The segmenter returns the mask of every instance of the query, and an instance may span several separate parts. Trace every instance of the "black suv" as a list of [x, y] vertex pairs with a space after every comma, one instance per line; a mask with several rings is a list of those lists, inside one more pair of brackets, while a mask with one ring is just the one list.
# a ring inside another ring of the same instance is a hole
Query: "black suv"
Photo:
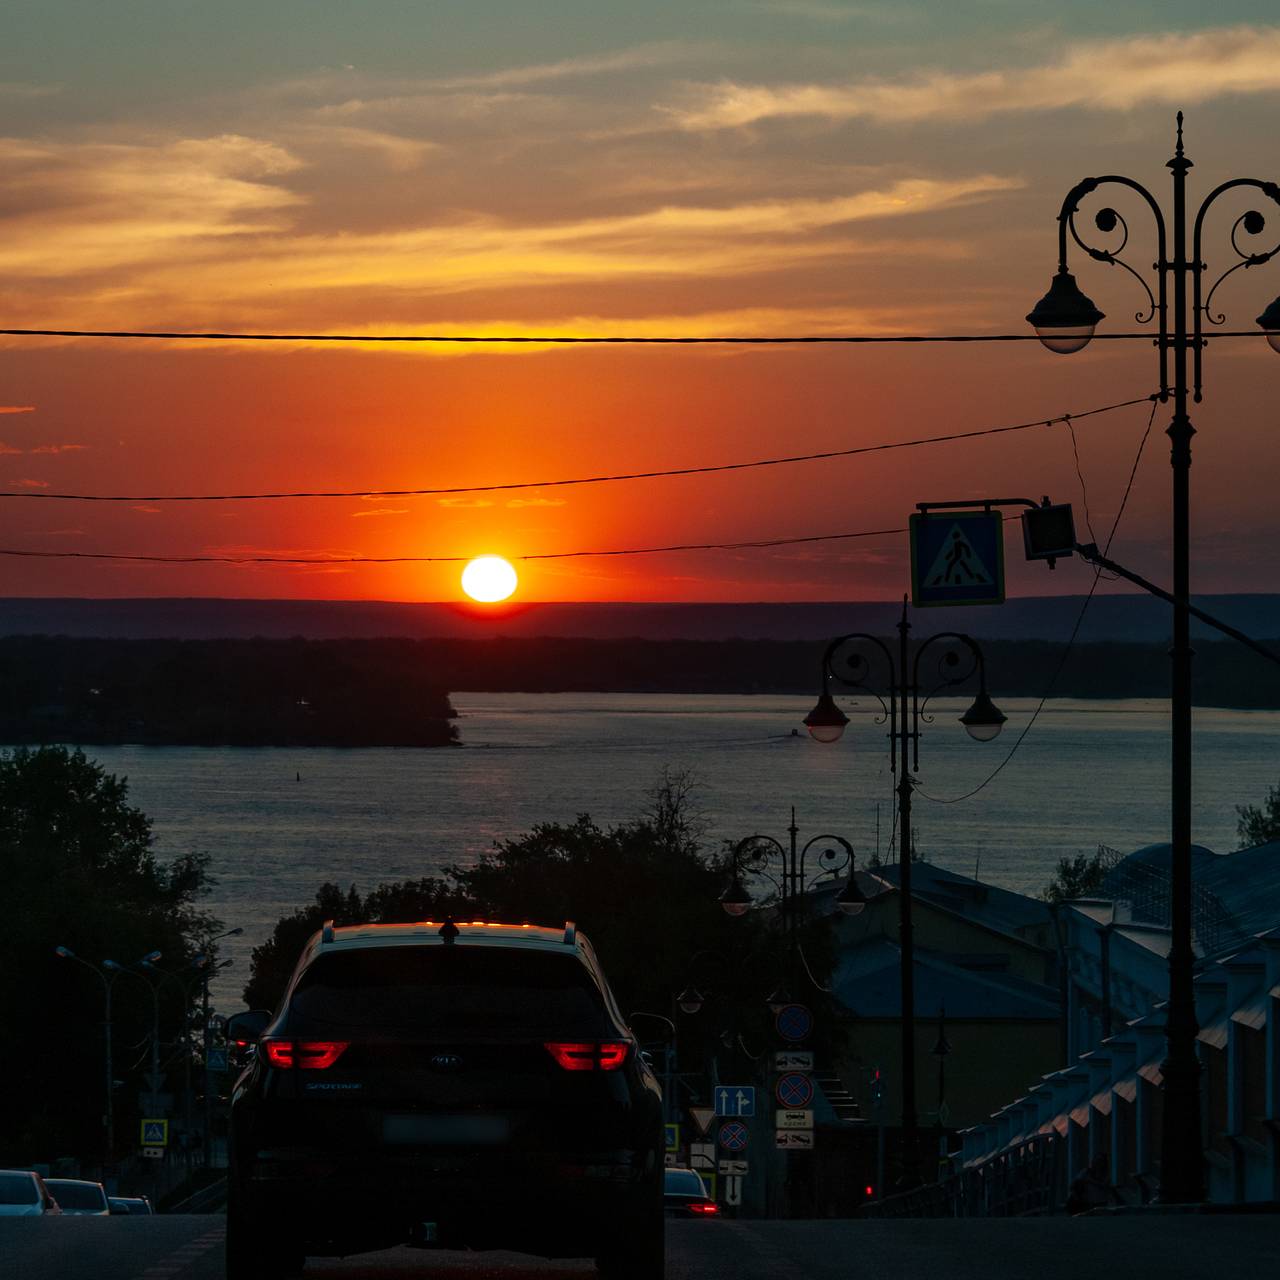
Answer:
[[549, 1257], [594, 1257], [601, 1271], [633, 1280], [659, 1280], [663, 1272], [663, 1136], [661, 1092], [618, 1008], [589, 943], [571, 924], [560, 928], [448, 922], [335, 928], [329, 923], [307, 943], [276, 1014], [255, 1010], [229, 1020], [228, 1039], [257, 1047], [232, 1091], [227, 1222], [227, 1278], [274, 1276], [301, 1268], [305, 1255], [343, 1255], [408, 1243], [428, 1247], [517, 1250]]

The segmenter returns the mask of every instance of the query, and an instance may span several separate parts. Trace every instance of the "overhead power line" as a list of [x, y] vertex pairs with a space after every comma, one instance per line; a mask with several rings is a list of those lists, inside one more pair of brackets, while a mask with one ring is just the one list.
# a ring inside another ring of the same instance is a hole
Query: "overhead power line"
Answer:
[[[128, 339], [194, 341], [343, 343], [372, 344], [635, 345], [842, 345], [1040, 342], [1037, 334], [909, 334], [887, 335], [846, 334], [824, 335], [664, 335], [648, 336], [617, 334], [598, 335], [470, 334], [374, 334], [256, 333], [251, 332], [0, 328], [0, 337], [49, 337], [75, 339]], [[1151, 334], [1143, 332], [1095, 333], [1091, 341], [1151, 340]], [[1257, 338], [1267, 336], [1262, 330], [1216, 332], [1212, 338]]]
[[368, 498], [393, 498], [511, 491], [527, 489], [590, 485], [624, 481], [707, 474], [780, 466], [944, 443], [1021, 431], [1072, 422], [1159, 399], [1155, 394], [1131, 399], [1079, 412], [1016, 424], [850, 448], [740, 462], [581, 477], [454, 487], [222, 493], [218, 494], [162, 494], [134, 495], [51, 492], [42, 490], [0, 491], [0, 498], [116, 503], [215, 502], [297, 499]]

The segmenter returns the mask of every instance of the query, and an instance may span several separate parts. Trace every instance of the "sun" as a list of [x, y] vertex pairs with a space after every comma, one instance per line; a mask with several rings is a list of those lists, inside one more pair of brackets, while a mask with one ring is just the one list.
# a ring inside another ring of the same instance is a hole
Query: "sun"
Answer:
[[461, 576], [461, 585], [466, 594], [477, 602], [494, 603], [507, 599], [515, 591], [518, 581], [516, 571], [508, 561], [496, 555], [485, 555], [472, 560], [465, 567]]

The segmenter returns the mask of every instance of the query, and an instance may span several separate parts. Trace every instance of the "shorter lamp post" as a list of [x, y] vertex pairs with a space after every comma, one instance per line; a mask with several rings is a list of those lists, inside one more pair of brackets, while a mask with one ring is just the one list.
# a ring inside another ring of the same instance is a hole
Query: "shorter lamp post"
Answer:
[[206, 1166], [212, 1163], [212, 1108], [213, 1074], [209, 1066], [211, 1045], [210, 1000], [209, 983], [213, 973], [230, 965], [230, 960], [217, 964], [213, 962], [217, 942], [229, 937], [240, 936], [244, 933], [243, 927], [237, 927], [208, 939], [205, 949], [206, 961], [203, 967], [202, 980], [202, 1030], [204, 1057], [204, 1155]]
[[[833, 679], [848, 687], [874, 693], [890, 725], [891, 769], [897, 774], [901, 977], [901, 1028], [902, 1122], [905, 1170], [909, 1182], [918, 1178], [914, 994], [914, 961], [911, 878], [911, 815], [914, 775], [919, 769], [920, 724], [931, 719], [925, 712], [929, 699], [940, 690], [963, 684], [976, 674], [980, 685], [973, 703], [958, 719], [972, 739], [983, 743], [996, 739], [1007, 718], [993, 703], [987, 691], [983, 653], [974, 638], [959, 632], [940, 632], [923, 639], [911, 653], [909, 642], [910, 625], [904, 596], [897, 657], [882, 640], [867, 633], [848, 633], [831, 640], [823, 655], [819, 699], [804, 721], [815, 741], [830, 744], [840, 740], [849, 721], [830, 693]], [[867, 645], [881, 654], [889, 677], [889, 704], [867, 686], [869, 665], [859, 652], [849, 653], [842, 671], [836, 664], [837, 655], [849, 645]], [[922, 688], [922, 659], [939, 644], [942, 648], [936, 687]], [[957, 674], [949, 674], [961, 666], [960, 650], [967, 650], [972, 663]]]
[[158, 950], [154, 950], [141, 957], [136, 966], [122, 965], [110, 959], [104, 960], [103, 967], [117, 974], [127, 974], [138, 978], [146, 984], [151, 994], [153, 1012], [150, 1057], [150, 1067], [148, 1075], [149, 1107], [154, 1111], [158, 1106], [158, 1094], [160, 1086], [159, 1055], [159, 982], [152, 982], [139, 968], [150, 968], [163, 954]]
[[[112, 1034], [112, 994], [113, 978], [109, 978], [103, 968], [83, 959], [66, 946], [58, 945], [54, 949], [56, 955], [61, 958], [73, 960], [94, 972], [102, 982], [104, 998], [104, 1008], [105, 1108], [103, 1119], [105, 1134], [104, 1166], [111, 1163], [114, 1156], [114, 1096]], [[106, 966], [111, 966], [112, 962], [108, 961]]]

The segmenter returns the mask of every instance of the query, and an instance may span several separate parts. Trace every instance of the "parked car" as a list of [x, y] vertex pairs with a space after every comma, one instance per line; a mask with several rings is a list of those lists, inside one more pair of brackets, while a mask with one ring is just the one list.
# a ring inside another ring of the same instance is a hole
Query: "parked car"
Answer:
[[47, 1187], [59, 1205], [64, 1215], [83, 1216], [109, 1216], [109, 1207], [103, 1184], [95, 1181], [75, 1179], [51, 1178], [45, 1180]]
[[143, 1215], [150, 1215], [154, 1212], [148, 1197], [108, 1197], [108, 1201], [110, 1214], [114, 1216]]
[[667, 1167], [664, 1176], [664, 1209], [667, 1216], [705, 1218], [717, 1217], [720, 1213], [719, 1206], [708, 1194], [707, 1189], [699, 1173], [692, 1169], [679, 1167]]
[[449, 922], [324, 928], [307, 943], [277, 1011], [240, 1014], [228, 1021], [228, 1040], [256, 1042], [257, 1051], [235, 1084], [230, 1111], [226, 1276], [230, 1280], [297, 1269], [306, 1255], [344, 1255], [406, 1243], [427, 1247], [516, 1250], [548, 1257], [593, 1257], [603, 1273], [629, 1280], [660, 1280], [663, 1270], [663, 1135], [660, 1087], [640, 1055], [589, 943], [575, 928]]
[[39, 1173], [28, 1170], [0, 1170], [0, 1216], [39, 1216], [47, 1214], [60, 1214], [62, 1210]]

